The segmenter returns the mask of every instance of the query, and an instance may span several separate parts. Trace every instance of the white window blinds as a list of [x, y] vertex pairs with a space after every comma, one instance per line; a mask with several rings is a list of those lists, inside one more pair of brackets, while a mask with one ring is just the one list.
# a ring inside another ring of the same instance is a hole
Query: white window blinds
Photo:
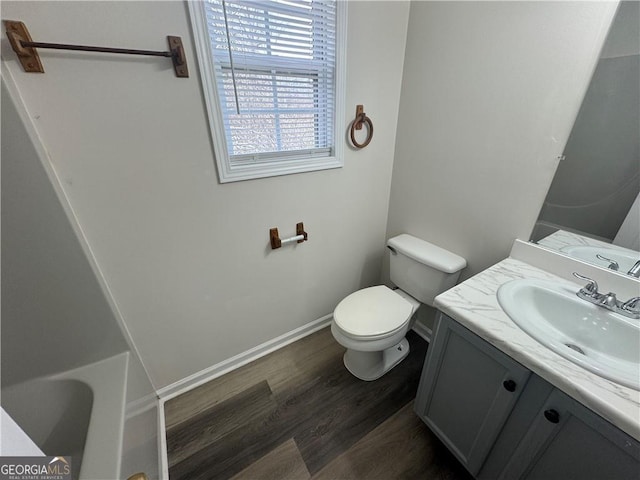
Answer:
[[209, 0], [204, 3], [208, 31], [213, 55], [216, 86], [231, 167], [271, 161], [285, 157], [289, 159], [333, 156], [336, 86], [336, 0]]

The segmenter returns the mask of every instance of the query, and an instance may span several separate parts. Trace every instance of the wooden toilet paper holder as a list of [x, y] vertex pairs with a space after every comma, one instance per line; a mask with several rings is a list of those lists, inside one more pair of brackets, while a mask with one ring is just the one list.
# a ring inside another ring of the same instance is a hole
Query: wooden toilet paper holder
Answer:
[[304, 230], [304, 226], [302, 222], [296, 224], [296, 235], [292, 237], [281, 239], [279, 237], [278, 228], [272, 228], [269, 230], [270, 244], [272, 249], [276, 249], [281, 247], [284, 244], [296, 242], [297, 243], [302, 243], [308, 240], [308, 234]]

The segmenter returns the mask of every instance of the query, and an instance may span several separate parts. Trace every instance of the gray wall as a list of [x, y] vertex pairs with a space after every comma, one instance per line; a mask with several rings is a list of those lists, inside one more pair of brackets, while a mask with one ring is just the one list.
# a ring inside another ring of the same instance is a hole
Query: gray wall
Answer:
[[46, 374], [62, 371], [103, 359], [127, 350], [128, 347], [75, 234], [50, 182], [3, 81], [2, 88], [2, 137], [1, 192], [2, 298], [1, 351], [2, 385], [6, 386]]

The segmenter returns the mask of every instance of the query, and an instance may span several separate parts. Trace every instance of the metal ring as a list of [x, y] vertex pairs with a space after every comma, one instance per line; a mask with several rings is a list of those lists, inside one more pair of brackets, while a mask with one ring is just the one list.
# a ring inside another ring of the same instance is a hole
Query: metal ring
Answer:
[[[350, 137], [353, 145], [357, 148], [363, 148], [367, 146], [371, 142], [373, 135], [373, 125], [371, 121], [364, 113], [352, 122], [350, 130]], [[358, 143], [355, 138], [355, 130], [357, 125], [362, 123], [366, 123], [368, 131], [367, 137], [363, 143]]]

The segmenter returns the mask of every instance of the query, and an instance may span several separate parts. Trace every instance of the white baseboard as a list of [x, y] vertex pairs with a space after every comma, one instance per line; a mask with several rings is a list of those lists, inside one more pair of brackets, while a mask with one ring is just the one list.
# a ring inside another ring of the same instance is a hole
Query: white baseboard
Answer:
[[417, 321], [413, 325], [412, 330], [429, 343], [431, 342], [432, 334], [432, 330], [423, 324]]
[[304, 337], [309, 335], [329, 325], [332, 318], [332, 313], [273, 339], [221, 362], [204, 369], [158, 390], [157, 393], [162, 401], [166, 401], [212, 380], [218, 377], [247, 364]]
[[167, 451], [166, 430], [166, 426], [164, 412], [164, 400], [159, 400], [158, 417], [158, 430], [159, 428], [158, 437], [159, 461], [159, 480], [169, 480], [168, 458]]

